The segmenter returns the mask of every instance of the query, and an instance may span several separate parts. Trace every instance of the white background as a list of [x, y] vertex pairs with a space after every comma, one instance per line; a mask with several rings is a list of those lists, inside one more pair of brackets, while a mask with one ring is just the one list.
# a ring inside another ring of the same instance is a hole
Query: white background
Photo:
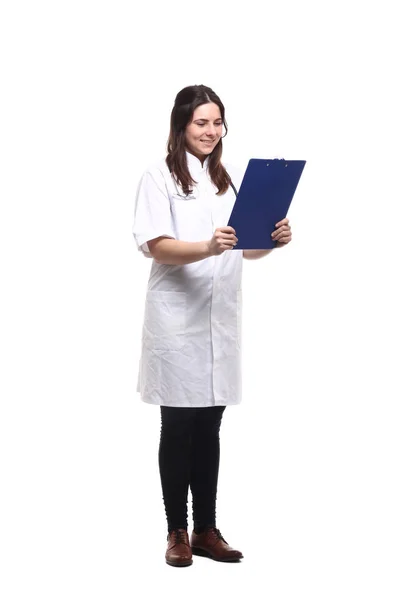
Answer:
[[[3, 1], [0, 15], [1, 93], [1, 432], [1, 595], [4, 600], [39, 598], [56, 600], [202, 597], [338, 600], [399, 598], [399, 357], [398, 278], [399, 154], [398, 35], [393, 2], [223, 2], [40, 1], [31, 2]], [[173, 100], [181, 87], [202, 83], [215, 89], [226, 106], [229, 133], [224, 142], [224, 159], [244, 168], [252, 156], [308, 160], [289, 214], [294, 238], [290, 245], [244, 267], [244, 397], [241, 406], [227, 408], [222, 425], [218, 523], [224, 536], [246, 556], [241, 564], [222, 564], [198, 557], [188, 570], [165, 566], [166, 524], [158, 473], [159, 409], [143, 404], [135, 392], [145, 291], [151, 262], [137, 252], [131, 232], [135, 189], [145, 166], [164, 156]]]

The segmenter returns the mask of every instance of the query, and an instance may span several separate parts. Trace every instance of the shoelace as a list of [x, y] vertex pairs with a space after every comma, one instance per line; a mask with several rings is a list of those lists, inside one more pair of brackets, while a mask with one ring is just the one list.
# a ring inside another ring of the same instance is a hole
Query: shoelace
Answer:
[[222, 540], [223, 542], [227, 543], [225, 539], [223, 537], [219, 529], [215, 527], [210, 528], [210, 529], [218, 539], [218, 540]]
[[[178, 544], [183, 543], [183, 544], [186, 543], [186, 539], [185, 532], [182, 530], [175, 530], [171, 531], [170, 535], [171, 537], [174, 533], [176, 536], [175, 542]], [[168, 537], [167, 535], [167, 539], [168, 541]]]

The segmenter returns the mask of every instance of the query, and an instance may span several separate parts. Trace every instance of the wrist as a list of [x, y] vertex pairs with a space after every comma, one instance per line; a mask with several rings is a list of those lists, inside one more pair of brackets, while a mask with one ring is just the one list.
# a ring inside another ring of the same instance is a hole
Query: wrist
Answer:
[[204, 244], [204, 253], [206, 258], [211, 257], [212, 255], [211, 246], [211, 242], [209, 241], [205, 241]]

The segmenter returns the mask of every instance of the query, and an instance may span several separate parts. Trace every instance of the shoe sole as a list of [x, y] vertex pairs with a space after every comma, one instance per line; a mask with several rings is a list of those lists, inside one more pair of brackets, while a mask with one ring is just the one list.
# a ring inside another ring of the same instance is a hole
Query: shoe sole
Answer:
[[180, 567], [184, 567], [192, 565], [193, 561], [193, 560], [188, 561], [184, 562], [177, 563], [170, 561], [166, 560], [166, 562], [169, 566]]
[[192, 545], [192, 554], [209, 558], [216, 561], [221, 562], [239, 562], [243, 556], [239, 558], [217, 558], [212, 555], [208, 552], [200, 548], [194, 547]]

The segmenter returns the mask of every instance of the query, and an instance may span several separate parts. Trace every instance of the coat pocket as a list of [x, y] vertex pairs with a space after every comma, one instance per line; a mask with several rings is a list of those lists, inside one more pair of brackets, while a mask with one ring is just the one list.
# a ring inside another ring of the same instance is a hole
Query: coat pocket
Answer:
[[196, 200], [198, 198], [198, 194], [194, 191], [193, 191], [187, 195], [182, 192], [183, 193], [173, 193], [172, 195], [172, 199], [177, 201], [178, 202], [182, 201], [184, 202]]
[[207, 203], [199, 201], [198, 197], [184, 197], [176, 194], [171, 197], [171, 209], [174, 225], [178, 239], [194, 242], [213, 237], [209, 233], [211, 218], [211, 211], [207, 207]]
[[145, 314], [143, 330], [143, 343], [150, 350], [159, 352], [176, 351], [180, 350], [184, 343], [184, 339], [186, 320], [186, 313], [187, 295], [185, 292], [163, 291], [148, 291], [146, 297]]

